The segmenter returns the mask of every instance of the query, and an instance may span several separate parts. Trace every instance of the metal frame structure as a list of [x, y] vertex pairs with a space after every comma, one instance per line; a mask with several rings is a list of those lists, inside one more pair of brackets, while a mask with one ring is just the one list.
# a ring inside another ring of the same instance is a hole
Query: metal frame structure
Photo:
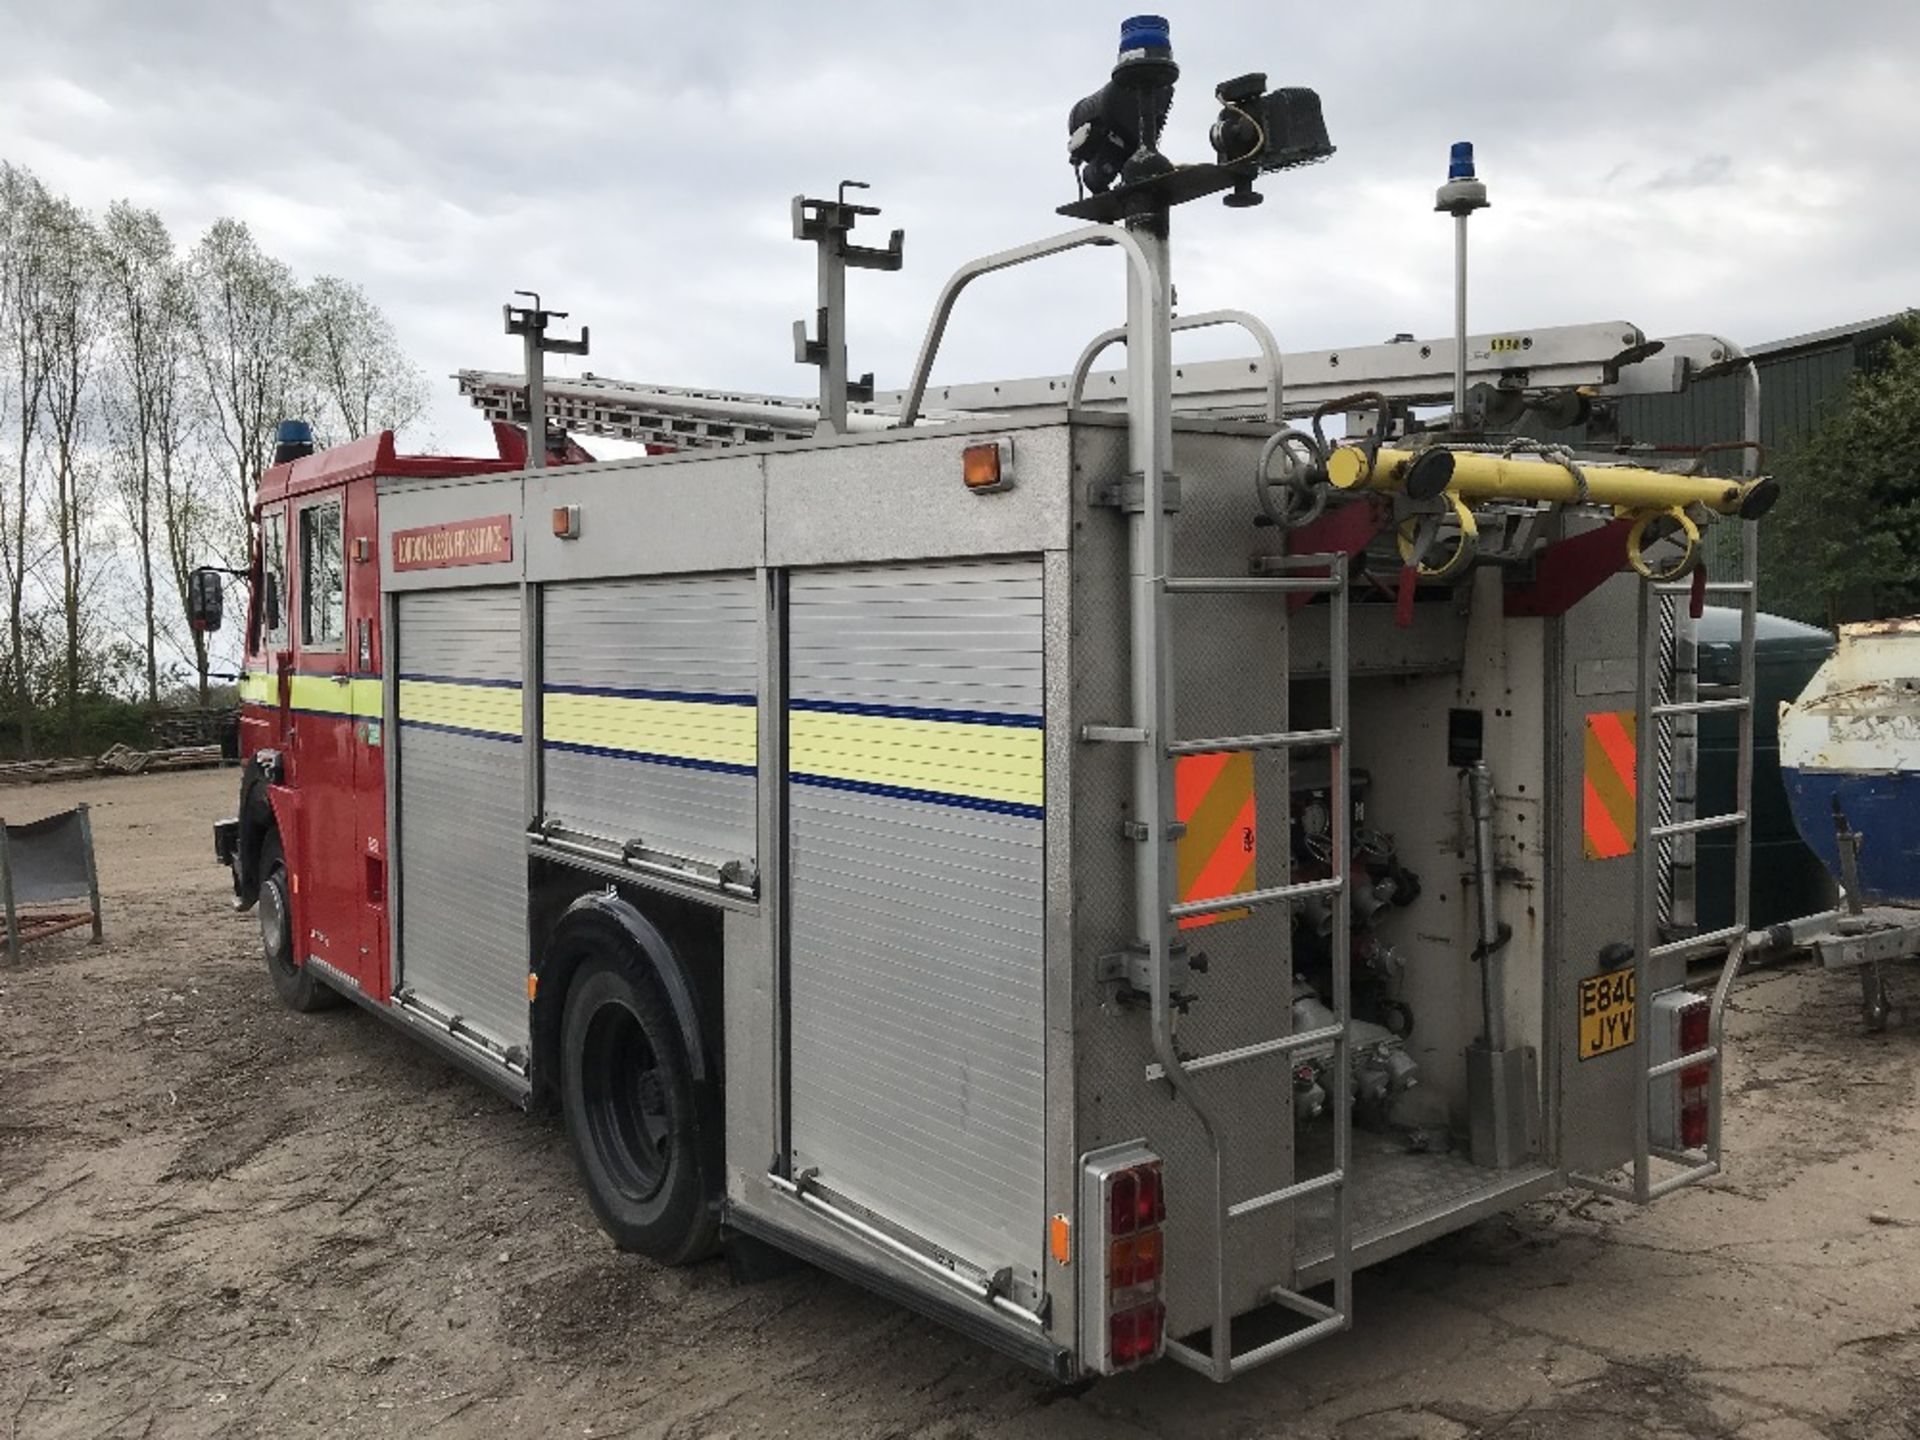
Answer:
[[[1373, 390], [1400, 404], [1440, 404], [1449, 401], [1458, 347], [1451, 337], [1281, 354], [1256, 316], [1224, 309], [1173, 319], [1176, 331], [1230, 323], [1249, 327], [1260, 347], [1252, 358], [1181, 363], [1174, 371], [1171, 394], [1176, 413], [1257, 416], [1275, 411], [1283, 376], [1288, 377], [1281, 413], [1297, 417], [1354, 390]], [[1745, 363], [1740, 347], [1714, 335], [1682, 335], [1653, 340], [1623, 321], [1472, 335], [1465, 346], [1468, 383], [1534, 391], [1590, 390], [1601, 397], [1673, 393], [1698, 379]], [[809, 438], [820, 428], [818, 402], [797, 397], [629, 382], [591, 375], [544, 379], [545, 404], [554, 419], [573, 432], [679, 449], [701, 449]], [[968, 415], [1016, 415], [1063, 406], [1101, 410], [1124, 409], [1131, 370], [1092, 370], [1099, 353], [1124, 338], [1124, 326], [1094, 337], [1071, 371], [1057, 375], [936, 386], [919, 380], [915, 420], [951, 422]], [[510, 373], [463, 369], [455, 376], [461, 390], [490, 422], [519, 423], [525, 416], [525, 379]], [[912, 384], [847, 409], [845, 433], [868, 433], [893, 428], [916, 386]], [[1103, 234], [1090, 245], [1111, 240], [1112, 227], [1093, 227]]]
[[[103, 938], [103, 917], [89, 806], [83, 802], [72, 810], [14, 827], [0, 821], [0, 906], [4, 911], [8, 959], [18, 965], [23, 945], [70, 929], [91, 926], [91, 943], [100, 944]], [[18, 899], [14, 868], [14, 845], [32, 842], [34, 835], [70, 821], [73, 825], [82, 864], [82, 874], [66, 874], [50, 886], [44, 881], [25, 902]], [[20, 903], [47, 903], [83, 897], [88, 900], [89, 908], [81, 912], [43, 910], [21, 914]]]
[[[1622, 1186], [1604, 1177], [1574, 1173], [1572, 1181], [1607, 1197], [1643, 1204], [1721, 1173], [1725, 1018], [1728, 998], [1749, 947], [1757, 601], [1758, 532], [1748, 525], [1741, 532], [1742, 577], [1736, 581], [1710, 581], [1701, 573], [1689, 581], [1644, 584], [1639, 600], [1640, 661], [1637, 674], [1637, 710], [1641, 718], [1635, 803], [1638, 875], [1634, 909], [1634, 1138], [1631, 1185]], [[1658, 813], [1660, 744], [1667, 727], [1708, 712], [1733, 712], [1739, 717], [1734, 809], [1720, 814], [1662, 821]], [[1660, 938], [1663, 841], [1729, 828], [1735, 835], [1733, 915], [1729, 925], [1714, 931], [1666, 940]], [[1663, 615], [1684, 603], [1698, 604], [1708, 595], [1734, 596], [1741, 612], [1737, 693], [1708, 699], [1680, 698], [1659, 637]], [[1703, 1049], [1655, 1063], [1652, 1053], [1655, 967], [1722, 949], [1725, 953], [1710, 999], [1708, 1043]], [[1654, 1146], [1651, 1110], [1655, 1082], [1699, 1066], [1711, 1066], [1705, 1157]], [[1744, 472], [1758, 473], [1759, 377], [1751, 361], [1744, 363]], [[1655, 1158], [1680, 1168], [1656, 1180], [1651, 1169]]]

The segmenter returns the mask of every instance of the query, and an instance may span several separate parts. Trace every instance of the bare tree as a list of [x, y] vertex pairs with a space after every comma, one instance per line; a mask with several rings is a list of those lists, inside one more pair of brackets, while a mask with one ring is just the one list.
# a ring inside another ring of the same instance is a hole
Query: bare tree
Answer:
[[[159, 699], [156, 520], [170, 526], [177, 509], [165, 498], [172, 472], [188, 434], [183, 347], [186, 336], [184, 284], [167, 230], [157, 213], [117, 201], [108, 211], [103, 229], [102, 272], [111, 339], [110, 376], [105, 411], [120, 459], [118, 491], [135, 541], [142, 603], [146, 694], [150, 705]], [[196, 636], [196, 655], [204, 693], [206, 664], [204, 637]]]
[[426, 407], [426, 381], [402, 352], [392, 325], [359, 285], [331, 276], [302, 286], [286, 265], [263, 252], [243, 223], [221, 219], [181, 258], [159, 216], [121, 201], [98, 224], [22, 168], [0, 163], [0, 571], [7, 609], [0, 691], [12, 698], [24, 750], [31, 751], [37, 709], [63, 699], [69, 739], [76, 738], [84, 694], [135, 689], [156, 703], [178, 656], [192, 658], [203, 704], [209, 691], [209, 641], [183, 626], [190, 574], [199, 563], [246, 560], [256, 479], [271, 460], [275, 426], [283, 418], [311, 414], [321, 432], [336, 441], [414, 422]]
[[[186, 611], [190, 574], [204, 562], [227, 511], [218, 496], [220, 465], [184, 451], [167, 455], [159, 469], [159, 493], [169, 568], [182, 615]], [[207, 634], [187, 628], [196, 675], [199, 703], [205, 707], [209, 697], [209, 651]]]
[[401, 429], [418, 418], [427, 405], [425, 377], [403, 352], [391, 323], [360, 286], [333, 276], [320, 276], [306, 288], [298, 340], [300, 363], [316, 388], [323, 408], [316, 418], [320, 430], [335, 444], [383, 429]]
[[8, 485], [0, 493], [0, 573], [5, 583], [8, 614], [7, 675], [24, 755], [33, 753], [33, 699], [25, 593], [36, 562], [29, 548], [34, 541], [33, 456], [50, 379], [51, 357], [46, 338], [44, 307], [46, 260], [41, 224], [51, 200], [38, 178], [20, 167], [0, 162], [0, 323], [4, 323], [8, 389], [15, 410], [10, 436], [16, 443]]
[[216, 222], [193, 250], [188, 266], [192, 341], [210, 433], [227, 466], [229, 522], [220, 528], [231, 542], [247, 534], [255, 477], [270, 461], [275, 428], [280, 420], [302, 413], [305, 388], [296, 346], [302, 317], [301, 291], [289, 267], [261, 251], [244, 223], [224, 218]]
[[83, 454], [99, 322], [99, 237], [87, 215], [64, 198], [48, 202], [39, 221], [46, 259], [42, 304], [50, 363], [47, 370], [45, 443], [53, 481], [53, 517], [60, 558], [60, 603], [64, 626], [63, 692], [69, 742], [77, 737], [82, 671], [83, 604], [89, 569], [87, 532], [92, 515], [91, 473]]

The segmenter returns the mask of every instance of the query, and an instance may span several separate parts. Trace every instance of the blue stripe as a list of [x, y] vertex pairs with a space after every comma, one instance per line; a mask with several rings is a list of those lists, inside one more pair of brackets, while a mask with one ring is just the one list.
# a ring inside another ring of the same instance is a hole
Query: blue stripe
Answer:
[[788, 706], [794, 710], [919, 720], [941, 721], [1020, 728], [1042, 729], [1044, 724], [1043, 716], [981, 711], [835, 701], [791, 699]]
[[792, 772], [788, 778], [796, 784], [875, 796], [941, 805], [1037, 820], [1045, 818], [1042, 806], [944, 793], [876, 783]]
[[400, 723], [403, 728], [455, 735], [516, 744], [522, 743], [520, 736], [403, 718]]
[[402, 681], [411, 682], [511, 689], [521, 689], [521, 682], [517, 680], [488, 679], [402, 672], [399, 677]]
[[551, 741], [546, 741], [543, 746], [547, 750], [663, 765], [673, 767], [729, 774], [752, 776], [757, 774], [757, 766], [632, 751], [609, 747]]
[[547, 683], [542, 688], [545, 694], [570, 694], [621, 699], [676, 701], [753, 707], [757, 704], [756, 696], [703, 692], [570, 684]]

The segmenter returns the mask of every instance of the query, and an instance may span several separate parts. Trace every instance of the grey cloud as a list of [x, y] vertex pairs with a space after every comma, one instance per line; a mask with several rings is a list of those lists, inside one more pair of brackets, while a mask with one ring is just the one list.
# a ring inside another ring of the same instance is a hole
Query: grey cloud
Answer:
[[[1065, 227], [1052, 208], [1073, 195], [1063, 150], [1066, 107], [1105, 78], [1123, 6], [837, 4], [537, 4], [379, 0], [262, 4], [18, 0], [0, 7], [11, 41], [0, 57], [0, 151], [93, 207], [123, 194], [160, 209], [185, 242], [219, 213], [238, 213], [302, 273], [337, 272], [368, 287], [429, 373], [515, 363], [496, 308], [514, 287], [535, 287], [594, 326], [596, 374], [791, 392], [810, 382], [792, 363], [786, 329], [812, 306], [812, 259], [787, 233], [788, 198], [860, 177], [907, 235], [907, 271], [853, 278], [852, 360], [888, 385], [905, 376], [938, 284], [963, 258]], [[1304, 24], [1291, 6], [1195, 2], [1171, 15], [1184, 75], [1167, 146], [1178, 159], [1203, 155], [1213, 82], [1259, 65], [1274, 82], [1317, 86], [1339, 151], [1329, 164], [1272, 180], [1257, 211], [1191, 206], [1176, 218], [1176, 276], [1186, 309], [1239, 304], [1263, 313], [1290, 347], [1347, 344], [1449, 325], [1450, 236], [1430, 207], [1451, 140], [1475, 139], [1495, 206], [1475, 223], [1474, 318], [1487, 327], [1623, 317], [1656, 332], [1710, 328], [1750, 341], [1896, 309], [1920, 297], [1920, 258], [1900, 239], [1920, 216], [1903, 139], [1919, 116], [1899, 60], [1920, 46], [1920, 6], [1620, 2], [1600, 10], [1377, 2]], [[956, 316], [941, 369], [950, 378], [1060, 370], [1122, 307], [1117, 261], [1085, 256], [982, 283]], [[440, 440], [485, 449], [487, 435], [445, 383], [432, 418]]]
[[1652, 191], [1670, 190], [1685, 191], [1704, 189], [1730, 185], [1734, 180], [1733, 158], [1725, 153], [1700, 157], [1684, 167], [1667, 169], [1646, 182], [1643, 188]]

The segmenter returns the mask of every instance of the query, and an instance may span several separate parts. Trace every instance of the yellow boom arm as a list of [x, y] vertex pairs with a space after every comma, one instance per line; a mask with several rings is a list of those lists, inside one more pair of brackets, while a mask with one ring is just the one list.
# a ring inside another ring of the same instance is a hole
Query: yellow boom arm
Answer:
[[[1465, 500], [1513, 499], [1609, 505], [1625, 511], [1670, 510], [1698, 504], [1723, 515], [1738, 514], [1767, 481], [1683, 475], [1629, 466], [1581, 466], [1578, 475], [1561, 463], [1544, 459], [1513, 459], [1491, 454], [1451, 451], [1426, 452], [1422, 457], [1406, 450], [1382, 449], [1370, 469], [1363, 447], [1347, 446], [1332, 451], [1326, 469], [1334, 487], [1395, 493], [1432, 494], [1446, 488]], [[1450, 456], [1453, 465], [1442, 486], [1407, 486], [1419, 459], [1423, 470], [1439, 455]]]
[[[1451, 555], [1439, 564], [1420, 563], [1421, 572], [1430, 579], [1447, 578], [1471, 563], [1475, 546], [1475, 527], [1469, 502], [1505, 499], [1608, 506], [1636, 520], [1625, 543], [1628, 562], [1646, 579], [1669, 580], [1689, 572], [1697, 555], [1699, 529], [1688, 512], [1694, 506], [1722, 515], [1756, 519], [1770, 507], [1779, 490], [1770, 478], [1734, 479], [1679, 474], [1629, 466], [1576, 466], [1551, 458], [1526, 459], [1439, 447], [1417, 452], [1383, 447], [1370, 461], [1365, 447], [1350, 445], [1334, 449], [1327, 461], [1328, 480], [1335, 488], [1367, 490], [1425, 500], [1445, 495], [1459, 525], [1460, 538]], [[1668, 534], [1680, 542], [1680, 558], [1658, 569], [1643, 554], [1650, 535]], [[1400, 550], [1413, 562], [1412, 519], [1401, 525]]]

